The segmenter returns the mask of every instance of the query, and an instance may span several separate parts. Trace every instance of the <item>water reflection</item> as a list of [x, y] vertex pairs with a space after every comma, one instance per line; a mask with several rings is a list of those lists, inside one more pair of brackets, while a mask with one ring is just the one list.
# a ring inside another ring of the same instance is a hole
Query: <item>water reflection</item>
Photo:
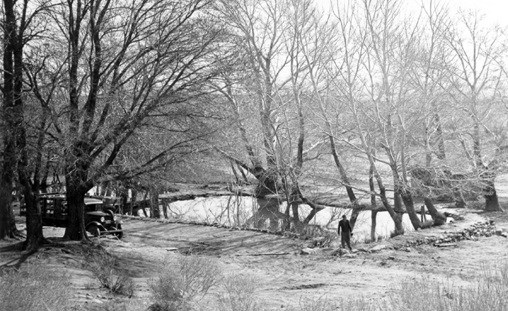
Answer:
[[[242, 226], [247, 222], [258, 208], [257, 199], [250, 197], [223, 196], [217, 197], [197, 198], [193, 200], [181, 201], [170, 203], [167, 212], [170, 219], [186, 221], [190, 221], [222, 224], [229, 226]], [[311, 224], [323, 226], [332, 231], [336, 231], [340, 216], [345, 212], [350, 218], [351, 210], [343, 209], [338, 209], [329, 207], [319, 212], [311, 222]], [[354, 233], [353, 240], [362, 242], [370, 238], [371, 226], [371, 211], [365, 211], [360, 213], [354, 229]], [[392, 220], [387, 212], [378, 212], [376, 231], [377, 236], [385, 237], [389, 236], [394, 227]], [[406, 231], [412, 230], [412, 226], [406, 213], [403, 218], [404, 227]], [[302, 205], [300, 215], [301, 218], [305, 217], [311, 210], [308, 206]], [[282, 204], [280, 208], [280, 212], [284, 212], [286, 205]], [[266, 225], [268, 228], [268, 221]]]

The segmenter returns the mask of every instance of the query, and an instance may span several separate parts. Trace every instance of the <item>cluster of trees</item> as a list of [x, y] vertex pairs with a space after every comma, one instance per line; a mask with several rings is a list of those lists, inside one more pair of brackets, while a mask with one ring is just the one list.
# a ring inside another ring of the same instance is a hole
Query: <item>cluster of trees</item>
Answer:
[[35, 249], [43, 240], [40, 211], [36, 203], [36, 195], [43, 190], [51, 175], [64, 176], [70, 221], [65, 236], [71, 239], [86, 239], [83, 217], [83, 200], [87, 191], [97, 184], [113, 180], [130, 180], [158, 169], [163, 170], [200, 148], [205, 133], [210, 132], [199, 119], [214, 116], [214, 111], [203, 105], [203, 99], [209, 91], [204, 83], [216, 74], [219, 56], [217, 46], [223, 33], [208, 16], [210, 0], [167, 1], [140, 0], [71, 0], [67, 1], [3, 1], [3, 50], [2, 153], [0, 237], [15, 234], [9, 210], [14, 185], [19, 185], [27, 208], [27, 249]]
[[[236, 135], [230, 146], [220, 146], [217, 150], [258, 180], [259, 211], [252, 219], [260, 225], [268, 218], [275, 228], [281, 219], [286, 226], [297, 228], [308, 223], [325, 205], [331, 205], [322, 192], [338, 194], [338, 186], [343, 188], [353, 210], [352, 224], [365, 206], [387, 210], [395, 224], [394, 234], [403, 234], [402, 215], [407, 212], [415, 229], [442, 224], [446, 218], [434, 207], [435, 200], [447, 195], [463, 205], [465, 193], [472, 192], [485, 198], [485, 210], [501, 211], [494, 183], [496, 176], [504, 169], [506, 142], [506, 73], [504, 66], [506, 37], [501, 30], [488, 24], [478, 12], [455, 12], [436, 2], [412, 3], [416, 9], [406, 10], [407, 1], [384, 0], [331, 1], [330, 6], [320, 7], [310, 0], [221, 1], [216, 9], [232, 35], [231, 45], [239, 59], [234, 68], [214, 81], [215, 88], [229, 105], [232, 117], [236, 122]], [[415, 208], [416, 198], [425, 204], [433, 220], [422, 223]], [[302, 206], [311, 207], [307, 215], [301, 216]], [[281, 202], [286, 202], [286, 212], [278, 212]]]
[[[35, 2], [4, 0], [2, 15], [3, 35], [0, 194], [0, 238], [16, 234], [10, 205], [14, 188], [20, 186], [27, 209], [27, 248], [34, 249], [43, 241], [41, 218], [36, 202], [37, 195], [45, 190], [52, 176], [64, 176], [70, 219], [65, 235], [71, 239], [87, 239], [83, 219], [83, 197], [95, 185], [114, 181], [128, 188], [142, 181], [153, 194], [162, 188], [153, 182], [153, 174], [170, 175], [186, 158], [198, 162], [217, 155], [231, 164], [236, 175], [255, 179], [259, 210], [251, 220], [259, 227], [268, 219], [275, 230], [281, 220], [285, 229], [305, 227], [324, 206], [331, 204], [324, 194], [335, 196], [344, 189], [353, 211], [352, 224], [365, 205], [364, 196], [376, 211], [378, 200], [395, 222], [395, 234], [403, 234], [402, 214], [407, 212], [415, 229], [443, 222], [445, 218], [432, 205], [438, 192], [446, 191], [460, 201], [463, 185], [472, 185], [486, 199], [486, 210], [500, 210], [494, 182], [504, 163], [507, 107], [505, 101], [507, 75], [503, 65], [505, 36], [500, 30], [488, 26], [477, 13], [453, 14], [441, 4], [429, 2], [410, 13], [403, 11], [401, 0], [331, 1], [329, 6], [320, 7], [310, 0], [195, 0], [173, 1], [141, 0], [40, 0]], [[415, 211], [415, 196], [422, 197], [434, 221], [422, 224]], [[278, 211], [282, 201], [286, 201], [286, 211]]]

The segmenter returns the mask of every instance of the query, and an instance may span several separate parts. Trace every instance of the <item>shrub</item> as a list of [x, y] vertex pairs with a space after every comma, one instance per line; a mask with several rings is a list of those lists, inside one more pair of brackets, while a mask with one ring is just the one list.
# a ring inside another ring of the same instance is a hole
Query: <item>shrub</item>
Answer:
[[50, 310], [54, 311], [65, 310], [70, 310], [69, 305], [69, 301], [72, 297], [66, 277], [57, 271], [42, 265], [30, 264], [17, 270], [11, 269], [8, 271], [1, 271], [0, 282], [0, 310]]
[[95, 247], [97, 248], [90, 248], [85, 255], [85, 261], [84, 266], [87, 270], [91, 271], [101, 284], [104, 287], [108, 289], [111, 293], [123, 295], [131, 297], [133, 294], [133, 289], [134, 287], [132, 279], [122, 270], [118, 268], [118, 260], [101, 248]]
[[255, 294], [257, 283], [255, 279], [247, 275], [235, 275], [224, 279], [224, 281], [221, 287], [221, 293], [218, 294], [219, 309], [226, 311], [256, 311], [261, 310], [259, 303], [255, 296]]
[[193, 301], [199, 296], [205, 296], [211, 288], [219, 284], [222, 278], [222, 273], [216, 261], [212, 258], [193, 255], [189, 256], [178, 255], [178, 256], [166, 264], [167, 268], [162, 274], [153, 280], [149, 285], [155, 302], [149, 309], [155, 311], [191, 310]]

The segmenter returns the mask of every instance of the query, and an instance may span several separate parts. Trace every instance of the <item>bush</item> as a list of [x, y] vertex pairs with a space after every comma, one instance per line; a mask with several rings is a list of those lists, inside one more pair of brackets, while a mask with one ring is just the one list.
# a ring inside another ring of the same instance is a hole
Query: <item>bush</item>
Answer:
[[66, 277], [57, 271], [41, 265], [29, 264], [18, 270], [11, 269], [8, 271], [1, 271], [0, 282], [0, 310], [50, 310], [54, 311], [65, 310], [70, 310], [69, 301], [72, 297], [70, 290], [69, 284]]
[[221, 292], [218, 296], [219, 309], [226, 311], [254, 311], [261, 310], [259, 303], [255, 296], [256, 286], [257, 283], [255, 279], [247, 275], [235, 275], [225, 279], [221, 287]]
[[118, 260], [101, 248], [90, 248], [85, 255], [85, 261], [84, 266], [87, 270], [91, 271], [101, 284], [104, 287], [108, 289], [111, 293], [124, 295], [130, 297], [133, 295], [133, 290], [134, 286], [132, 280], [123, 270], [119, 269]]
[[194, 301], [197, 297], [206, 295], [211, 288], [217, 286], [222, 278], [222, 274], [216, 260], [208, 257], [192, 256], [186, 256], [180, 255], [175, 258], [166, 264], [167, 270], [162, 272], [162, 274], [156, 278], [149, 284], [155, 303], [151, 306], [149, 310], [154, 311], [191, 310]]

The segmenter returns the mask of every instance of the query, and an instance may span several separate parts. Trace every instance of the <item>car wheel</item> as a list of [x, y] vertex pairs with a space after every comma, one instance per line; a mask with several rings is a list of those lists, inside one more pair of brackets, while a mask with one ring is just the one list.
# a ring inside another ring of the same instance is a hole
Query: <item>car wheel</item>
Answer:
[[93, 224], [92, 224], [88, 226], [86, 230], [93, 236], [96, 237], [100, 236], [100, 230], [97, 225]]
[[[119, 231], [121, 232], [117, 232], [116, 231], [115, 236], [119, 238], [117, 239], [121, 239], [123, 236], [123, 231]], [[122, 228], [121, 224], [118, 224], [117, 226], [117, 230], [122, 230]]]

